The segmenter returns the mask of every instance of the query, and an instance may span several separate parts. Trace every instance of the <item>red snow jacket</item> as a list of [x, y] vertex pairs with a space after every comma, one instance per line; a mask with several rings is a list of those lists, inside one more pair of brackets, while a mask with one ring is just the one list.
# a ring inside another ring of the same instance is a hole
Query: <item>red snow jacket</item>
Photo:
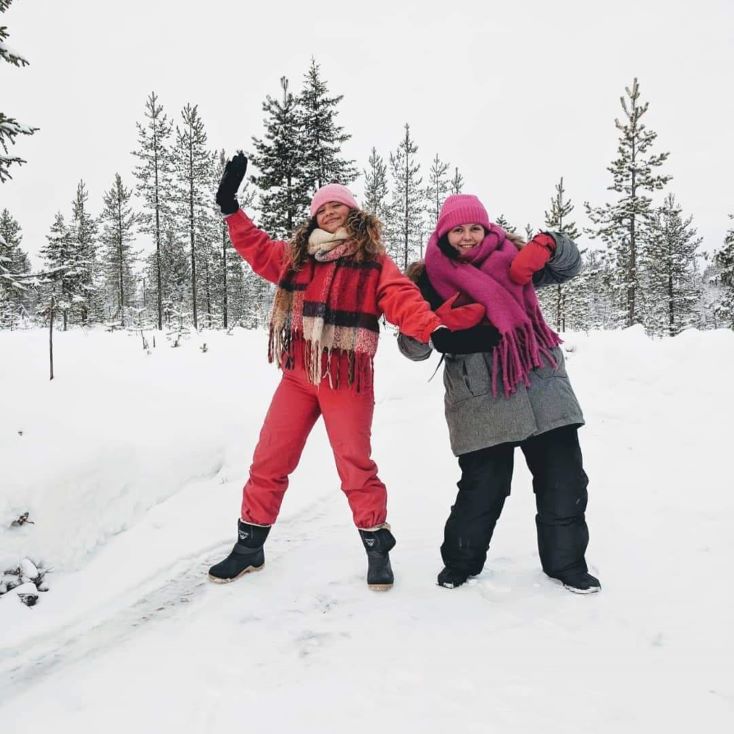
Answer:
[[[377, 286], [377, 307], [389, 322], [397, 326], [401, 332], [425, 344], [429, 342], [430, 334], [442, 323], [421, 295], [420, 290], [408, 277], [401, 273], [394, 261], [387, 255], [382, 255], [379, 260], [381, 268]], [[279, 283], [285, 271], [289, 245], [285, 242], [271, 239], [265, 232], [257, 228], [242, 209], [225, 218], [233, 246], [258, 275], [275, 284]]]

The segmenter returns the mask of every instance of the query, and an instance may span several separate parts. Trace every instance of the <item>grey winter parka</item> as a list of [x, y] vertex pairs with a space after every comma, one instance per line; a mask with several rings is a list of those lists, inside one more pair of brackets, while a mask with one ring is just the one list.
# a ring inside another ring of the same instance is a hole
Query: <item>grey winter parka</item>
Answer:
[[[568, 377], [561, 348], [556, 348], [553, 352], [557, 366], [547, 364], [530, 372], [530, 386], [521, 385], [507, 398], [501, 390], [495, 398], [492, 394], [492, 352], [463, 355], [444, 355], [445, 412], [453, 454], [459, 455], [507, 442], [520, 442], [528, 438], [562, 426], [584, 424], [584, 418]], [[557, 243], [555, 253], [544, 269], [535, 274], [532, 282], [536, 288], [563, 283], [576, 275], [581, 269], [581, 258], [575, 243], [562, 233], [548, 232]], [[430, 347], [400, 333], [398, 340], [399, 350], [412, 361], [422, 361], [428, 359], [432, 351]], [[424, 297], [430, 300], [425, 290], [428, 278], [422, 272], [419, 281]]]

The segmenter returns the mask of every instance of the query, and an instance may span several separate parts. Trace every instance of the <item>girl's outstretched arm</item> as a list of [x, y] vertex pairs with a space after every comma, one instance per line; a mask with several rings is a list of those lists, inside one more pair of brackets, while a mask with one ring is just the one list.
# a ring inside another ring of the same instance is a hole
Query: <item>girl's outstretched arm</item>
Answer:
[[277, 284], [280, 279], [287, 252], [287, 244], [282, 241], [273, 240], [263, 231], [257, 228], [241, 208], [237, 211], [225, 217], [231, 242], [236, 250], [250, 265], [255, 273], [269, 281]]
[[417, 286], [399, 270], [396, 264], [389, 256], [385, 255], [382, 262], [382, 268], [378, 284], [377, 301], [378, 306], [389, 322], [397, 326], [402, 333], [414, 338], [427, 345], [433, 331], [441, 325], [441, 320], [431, 309], [429, 305], [423, 298]]
[[564, 283], [577, 275], [581, 271], [582, 261], [578, 248], [574, 241], [561, 232], [547, 232], [555, 241], [556, 247], [552, 256], [543, 269], [533, 275], [533, 285], [537, 288]]

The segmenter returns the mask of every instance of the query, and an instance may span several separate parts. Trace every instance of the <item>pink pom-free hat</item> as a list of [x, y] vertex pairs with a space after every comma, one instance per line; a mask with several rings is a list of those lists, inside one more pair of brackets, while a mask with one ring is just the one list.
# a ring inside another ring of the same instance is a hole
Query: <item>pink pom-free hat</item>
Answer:
[[321, 187], [315, 194], [311, 202], [310, 209], [311, 217], [315, 216], [316, 212], [325, 204], [329, 202], [336, 202], [341, 203], [353, 209], [360, 209], [352, 193], [347, 187], [340, 184], [332, 183]]
[[490, 222], [487, 211], [479, 199], [475, 195], [458, 194], [448, 196], [442, 206], [436, 226], [436, 233], [439, 238], [454, 227], [465, 224], [481, 224], [487, 231], [490, 227]]

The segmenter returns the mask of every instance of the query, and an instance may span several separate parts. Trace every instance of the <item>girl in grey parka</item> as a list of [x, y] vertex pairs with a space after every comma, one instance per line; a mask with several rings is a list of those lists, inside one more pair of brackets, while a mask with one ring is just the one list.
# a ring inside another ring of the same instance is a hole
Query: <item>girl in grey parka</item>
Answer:
[[[576, 429], [585, 422], [566, 372], [559, 337], [544, 322], [533, 287], [562, 283], [578, 273], [581, 259], [574, 243], [561, 233], [540, 233], [524, 246], [491, 222], [483, 205], [474, 195], [448, 196], [426, 250], [426, 260], [408, 269], [424, 295], [449, 329], [465, 329], [489, 322], [496, 330], [483, 353], [444, 355], [445, 410], [452, 448], [461, 468], [458, 494], [446, 523], [441, 553], [445, 566], [438, 576], [438, 584], [451, 589], [460, 585], [483, 568], [494, 528], [511, 488], [514, 448], [520, 446], [532, 475], [537, 508], [536, 522], [539, 554], [544, 572], [579, 594], [600, 590], [599, 580], [589, 574], [584, 555], [589, 539], [585, 516], [588, 480], [583, 468]], [[425, 345], [401, 334], [398, 343], [403, 354], [416, 362], [430, 357], [432, 345]]]

